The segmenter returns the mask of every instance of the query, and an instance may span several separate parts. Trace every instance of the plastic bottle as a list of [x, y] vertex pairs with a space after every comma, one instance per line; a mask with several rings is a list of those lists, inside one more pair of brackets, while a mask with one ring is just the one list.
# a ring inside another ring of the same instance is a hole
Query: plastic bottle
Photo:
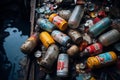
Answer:
[[104, 31], [111, 25], [111, 21], [110, 18], [106, 17], [104, 18], [91, 27], [89, 28], [88, 32], [91, 36], [92, 37], [96, 37], [102, 33]]
[[93, 57], [89, 57], [87, 60], [87, 64], [88, 68], [92, 69], [97, 68], [110, 64], [114, 63], [117, 59], [117, 56], [115, 52], [111, 51], [109, 52], [103, 53]]
[[44, 58], [41, 60], [40, 65], [41, 66], [44, 68], [49, 69], [50, 70], [56, 60], [58, 56], [59, 50], [58, 46], [54, 44], [50, 45], [52, 46], [48, 46], [50, 47], [48, 48]]
[[82, 17], [83, 17], [84, 11], [84, 10], [81, 5], [76, 5], [68, 21], [68, 24], [70, 28], [78, 28], [79, 25]]
[[56, 14], [54, 13], [55, 14], [51, 14], [49, 18], [49, 21], [56, 25], [57, 27], [58, 28], [63, 31], [67, 29], [68, 23], [62, 18]]
[[52, 31], [51, 35], [55, 41], [56, 41], [60, 44], [64, 46], [67, 46], [68, 42], [69, 44], [70, 38], [70, 37], [58, 30], [53, 30], [53, 33]]
[[55, 42], [51, 36], [48, 32], [44, 31], [45, 32], [41, 32], [39, 36], [40, 39], [44, 46], [47, 48], [52, 44], [56, 43]]
[[28, 54], [32, 52], [37, 45], [39, 38], [39, 32], [36, 32], [28, 38], [22, 45], [21, 48], [20, 48], [23, 53]]
[[115, 29], [111, 30], [106, 33], [102, 34], [99, 38], [99, 42], [104, 46], [108, 46], [112, 44], [113, 43], [117, 42], [120, 38], [120, 32]]
[[38, 26], [44, 30], [49, 31], [47, 32], [52, 32], [52, 31], [55, 27], [55, 25], [48, 21], [50, 20], [46, 19], [39, 18], [37, 21]]

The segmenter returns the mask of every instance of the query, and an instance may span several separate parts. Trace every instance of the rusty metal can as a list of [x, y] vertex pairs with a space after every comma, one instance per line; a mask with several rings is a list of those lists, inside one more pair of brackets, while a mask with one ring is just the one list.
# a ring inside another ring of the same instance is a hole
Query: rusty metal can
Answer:
[[70, 29], [69, 31], [68, 29], [68, 34], [71, 38], [74, 43], [79, 44], [83, 41], [83, 38], [81, 33], [80, 33], [76, 30]]
[[79, 52], [79, 49], [77, 45], [73, 45], [67, 50], [67, 54], [71, 56], [72, 56]]
[[47, 32], [52, 32], [52, 31], [55, 27], [55, 25], [48, 21], [50, 20], [46, 19], [39, 18], [37, 21], [38, 26], [44, 30], [49, 31]]
[[111, 21], [110, 18], [106, 17], [104, 18], [91, 27], [90, 27], [88, 31], [91, 36], [92, 37], [96, 37], [102, 33], [104, 31], [111, 25]]
[[113, 63], [117, 60], [117, 56], [115, 52], [111, 51], [109, 52], [108, 52], [101, 54], [98, 55], [93, 57], [89, 57], [87, 60], [87, 64], [88, 68], [93, 69], [94, 68], [98, 68], [109, 64]]
[[50, 45], [52, 46], [48, 46], [50, 47], [48, 48], [46, 53], [43, 59], [41, 60], [40, 65], [41, 66], [44, 68], [48, 69], [52, 69], [51, 68], [56, 60], [58, 56], [59, 50], [58, 46], [54, 44]]
[[68, 63], [69, 65], [68, 55], [63, 53], [62, 53], [60, 54], [59, 55], [57, 65], [57, 76], [62, 77], [67, 77], [68, 75]]
[[113, 43], [117, 42], [120, 38], [120, 32], [115, 29], [114, 29], [112, 30], [111, 30], [106, 33], [102, 34], [99, 38], [99, 42], [102, 43], [103, 46], [108, 46], [112, 44]]
[[21, 49], [22, 52], [27, 54], [32, 52], [37, 45], [39, 38], [39, 32], [36, 32], [28, 38], [22, 45], [20, 49]]
[[68, 21], [68, 24], [70, 28], [78, 28], [79, 25], [84, 13], [84, 10], [81, 5], [76, 5]]
[[99, 43], [95, 43], [85, 48], [85, 50], [79, 55], [82, 57], [87, 55], [91, 56], [101, 53], [103, 48], [102, 46], [103, 45]]
[[52, 44], [56, 43], [55, 42], [48, 32], [44, 31], [45, 32], [41, 32], [39, 36], [40, 39], [44, 46], [47, 48]]
[[71, 11], [69, 10], [62, 10], [58, 11], [59, 16], [66, 20], [68, 20], [71, 15]]
[[58, 30], [53, 30], [53, 33], [52, 31], [51, 35], [55, 41], [56, 41], [62, 45], [65, 46], [67, 46], [68, 42], [69, 44], [70, 38], [70, 37]]
[[51, 14], [49, 18], [49, 21], [56, 25], [59, 29], [63, 31], [67, 29], [68, 23], [62, 18], [56, 14]]

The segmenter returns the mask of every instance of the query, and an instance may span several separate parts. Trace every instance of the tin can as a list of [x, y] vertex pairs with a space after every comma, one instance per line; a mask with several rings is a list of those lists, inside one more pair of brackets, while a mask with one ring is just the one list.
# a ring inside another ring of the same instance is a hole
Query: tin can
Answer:
[[46, 19], [39, 18], [37, 21], [38, 26], [42, 29], [49, 32], [53, 32], [52, 31], [55, 27], [55, 25], [48, 21], [50, 20]]
[[79, 25], [82, 17], [83, 17], [84, 11], [84, 10], [81, 5], [76, 5], [68, 21], [68, 24], [70, 28], [78, 28]]
[[82, 34], [80, 33], [76, 30], [70, 29], [69, 31], [68, 29], [68, 34], [71, 38], [74, 43], [79, 44], [82, 42], [83, 38], [82, 39]]
[[52, 34], [51, 32], [51, 35], [55, 41], [56, 41], [62, 45], [65, 46], [67, 46], [68, 42], [69, 44], [70, 38], [70, 37], [60, 31], [56, 30], [53, 30]]
[[88, 68], [93, 69], [94, 68], [98, 68], [112, 63], [116, 61], [117, 60], [117, 56], [115, 52], [111, 51], [109, 52], [108, 52], [101, 54], [98, 55], [93, 57], [89, 57], [87, 60], [87, 64]]
[[85, 49], [81, 54], [80, 53], [81, 57], [88, 55], [91, 56], [101, 53], [103, 48], [102, 45], [103, 44], [98, 43], [94, 43], [96, 44], [93, 44], [85, 48]]
[[71, 15], [71, 11], [69, 10], [62, 10], [58, 11], [59, 16], [66, 20], [68, 20]]
[[41, 66], [44, 68], [48, 69], [49, 70], [50, 70], [56, 60], [58, 56], [59, 50], [58, 46], [54, 44], [50, 45], [52, 46], [48, 46], [50, 47], [48, 48], [46, 53], [43, 59], [41, 60], [40, 65]]
[[39, 36], [40, 39], [44, 46], [47, 48], [52, 44], [55, 44], [55, 42], [51, 36], [48, 32], [44, 31], [45, 32], [41, 32]]
[[59, 54], [57, 65], [57, 76], [62, 77], [67, 77], [68, 75], [68, 62], [69, 64], [68, 55], [63, 53], [61, 54]]
[[74, 45], [73, 45], [67, 50], [67, 54], [71, 56], [72, 56], [79, 52], [79, 50], [78, 46]]
[[112, 44], [113, 43], [117, 42], [120, 38], [120, 32], [115, 29], [114, 29], [112, 30], [111, 30], [106, 33], [102, 34], [99, 38], [99, 42], [102, 43], [103, 46], [108, 46]]
[[106, 17], [104, 18], [98, 22], [90, 28], [89, 29], [88, 31], [92, 38], [93, 37], [97, 37], [99, 35], [111, 25], [111, 21], [110, 18]]
[[56, 25], [57, 27], [58, 28], [63, 31], [67, 29], [68, 23], [62, 18], [56, 14], [51, 14], [49, 18], [49, 21]]
[[20, 48], [23, 53], [27, 54], [32, 52], [37, 45], [39, 38], [39, 32], [36, 32], [28, 38], [22, 45], [21, 48]]

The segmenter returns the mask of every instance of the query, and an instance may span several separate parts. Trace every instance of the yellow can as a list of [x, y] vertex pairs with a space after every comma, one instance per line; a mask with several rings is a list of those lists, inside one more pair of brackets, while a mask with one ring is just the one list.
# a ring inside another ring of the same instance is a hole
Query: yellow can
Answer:
[[47, 48], [52, 44], [56, 43], [55, 42], [48, 32], [44, 31], [45, 32], [41, 32], [39, 36], [40, 39], [44, 46]]
[[98, 55], [93, 57], [89, 57], [87, 60], [87, 64], [88, 68], [92, 69], [95, 68], [99, 68], [99, 67], [107, 65], [112, 63], [116, 61], [117, 59], [117, 54], [116, 56], [115, 52], [111, 51], [109, 52], [108, 52], [101, 54]]
[[55, 14], [51, 14], [49, 18], [49, 21], [56, 25], [59, 29], [63, 31], [67, 29], [68, 23], [62, 18], [56, 14], [54, 13]]

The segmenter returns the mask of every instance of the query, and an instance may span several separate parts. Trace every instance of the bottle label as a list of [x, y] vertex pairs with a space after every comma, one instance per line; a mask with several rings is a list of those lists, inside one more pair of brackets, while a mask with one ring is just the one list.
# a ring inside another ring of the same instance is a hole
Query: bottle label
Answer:
[[109, 53], [108, 51], [107, 53], [101, 54], [95, 57], [99, 60], [99, 61], [101, 64], [105, 64], [111, 62], [112, 60], [112, 58], [110, 54]]
[[60, 17], [59, 16], [55, 16], [53, 19], [53, 23], [58, 27], [64, 20]]
[[52, 37], [58, 42], [63, 45], [65, 45], [68, 40], [70, 39], [67, 35], [62, 33], [58, 31], [53, 31], [52, 33]]
[[50, 31], [54, 28], [54, 25], [51, 23], [46, 19], [42, 20], [41, 20], [40, 24], [41, 26], [40, 27], [45, 30]]

